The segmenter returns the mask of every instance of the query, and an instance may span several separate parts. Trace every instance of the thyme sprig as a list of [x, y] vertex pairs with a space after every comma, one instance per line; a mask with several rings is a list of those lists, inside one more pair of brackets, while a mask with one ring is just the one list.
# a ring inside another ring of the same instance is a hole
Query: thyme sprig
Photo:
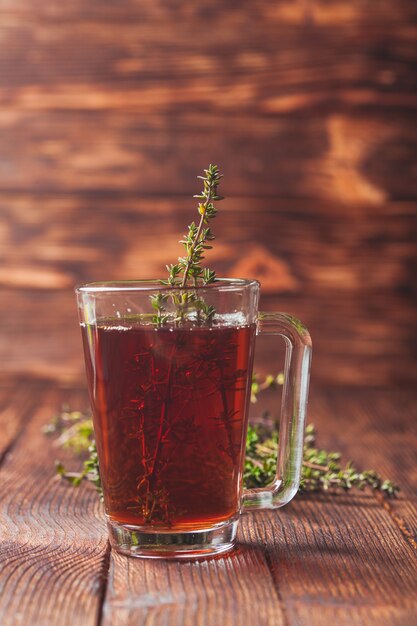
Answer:
[[[301, 479], [299, 492], [344, 491], [354, 488], [362, 490], [368, 487], [381, 492], [388, 496], [395, 496], [399, 488], [391, 480], [385, 480], [374, 470], [359, 471], [351, 462], [341, 464], [341, 454], [337, 452], [330, 452], [316, 447], [316, 428], [312, 425], [308, 425], [305, 433]], [[255, 488], [262, 487], [272, 482], [275, 478], [278, 437], [277, 433], [272, 434], [259, 426], [249, 426], [244, 473], [244, 480], [248, 488]]]
[[72, 411], [67, 405], [63, 405], [60, 413], [55, 416], [43, 429], [44, 434], [49, 436], [55, 434], [59, 435], [53, 445], [71, 450], [77, 456], [83, 456], [87, 455], [83, 462], [81, 471], [68, 471], [61, 461], [56, 461], [55, 468], [58, 475], [64, 478], [74, 486], [77, 486], [85, 480], [94, 484], [102, 500], [102, 492], [98, 461], [97, 451], [91, 415], [80, 411]]
[[193, 196], [201, 201], [198, 204], [198, 211], [200, 218], [198, 225], [194, 222], [189, 225], [188, 232], [180, 241], [185, 249], [185, 256], [179, 258], [177, 263], [166, 266], [170, 277], [162, 283], [172, 286], [186, 287], [189, 279], [193, 281], [194, 286], [198, 285], [200, 280], [203, 285], [208, 285], [216, 280], [215, 271], [201, 267], [201, 263], [204, 258], [204, 251], [213, 248], [209, 243], [215, 238], [208, 224], [211, 219], [215, 218], [217, 210], [213, 203], [224, 199], [217, 192], [222, 176], [217, 165], [209, 165], [208, 169], [204, 170], [205, 175], [196, 177], [203, 181], [203, 188], [201, 192]]
[[[175, 309], [175, 314], [173, 321], [177, 323], [184, 321], [187, 312], [191, 309], [195, 312], [198, 323], [211, 323], [216, 310], [198, 296], [196, 291], [190, 290], [180, 291], [186, 287], [206, 286], [216, 281], [216, 271], [201, 266], [206, 251], [212, 248], [211, 243], [215, 238], [209, 225], [210, 220], [214, 219], [218, 211], [214, 204], [224, 198], [218, 194], [218, 188], [222, 176], [217, 165], [209, 165], [208, 169], [204, 169], [204, 176], [198, 176], [203, 182], [203, 190], [198, 194], [193, 196], [199, 200], [197, 209], [200, 216], [198, 224], [193, 221], [188, 227], [188, 233], [180, 240], [185, 250], [184, 256], [178, 258], [177, 263], [166, 265], [168, 272], [168, 278], [160, 283], [174, 289], [171, 296]], [[151, 296], [151, 303], [156, 312], [153, 318], [154, 323], [161, 326], [171, 319], [166, 306], [169, 298], [168, 294], [159, 293]]]
[[[362, 490], [368, 487], [389, 497], [394, 497], [400, 488], [390, 480], [383, 479], [375, 470], [360, 471], [350, 462], [342, 464], [340, 453], [321, 449], [316, 446], [316, 428], [312, 425], [308, 425], [305, 433], [301, 479], [299, 492], [329, 492], [334, 493], [355, 488]], [[91, 417], [87, 414], [76, 411], [70, 411], [68, 407], [64, 408], [44, 429], [44, 433], [60, 435], [55, 443], [71, 450], [78, 454], [83, 452], [86, 456], [80, 472], [68, 471], [60, 461], [56, 465], [56, 472], [75, 486], [84, 481], [93, 482], [102, 499], [102, 493], [97, 454]], [[279, 434], [264, 424], [249, 426], [246, 444], [246, 455], [244, 473], [244, 483], [247, 488], [264, 487], [275, 479], [277, 448], [279, 441]], [[263, 380], [255, 373], [252, 384], [252, 402], [256, 401], [260, 393], [283, 382], [282, 374], [275, 376], [269, 375]]]

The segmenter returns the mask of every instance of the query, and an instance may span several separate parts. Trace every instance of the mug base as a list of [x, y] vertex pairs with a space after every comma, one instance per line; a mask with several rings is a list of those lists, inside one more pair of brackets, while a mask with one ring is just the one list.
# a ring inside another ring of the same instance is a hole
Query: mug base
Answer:
[[128, 556], [140, 558], [192, 560], [212, 558], [218, 555], [224, 554], [234, 549], [238, 519], [234, 518], [212, 527], [193, 531], [175, 531], [154, 529], [119, 523], [108, 518], [108, 527], [111, 546], [119, 553]]

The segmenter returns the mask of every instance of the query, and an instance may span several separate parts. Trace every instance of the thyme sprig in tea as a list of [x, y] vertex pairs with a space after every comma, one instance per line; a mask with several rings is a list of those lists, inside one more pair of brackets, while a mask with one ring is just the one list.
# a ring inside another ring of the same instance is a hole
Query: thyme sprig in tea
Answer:
[[205, 175], [196, 177], [203, 181], [203, 190], [194, 196], [199, 200], [198, 211], [200, 217], [198, 225], [194, 222], [189, 225], [188, 232], [180, 241], [185, 249], [185, 255], [179, 258], [176, 264], [167, 265], [169, 276], [168, 280], [161, 282], [170, 286], [177, 286], [186, 287], [190, 281], [195, 286], [212, 284], [216, 279], [215, 271], [201, 267], [201, 263], [204, 258], [205, 251], [212, 248], [209, 242], [213, 241], [215, 237], [208, 225], [211, 219], [216, 218], [217, 210], [213, 203], [225, 199], [217, 193], [222, 176], [217, 165], [209, 165], [208, 169], [204, 170]]
[[[201, 265], [206, 251], [212, 248], [211, 243], [215, 238], [209, 225], [210, 221], [215, 218], [217, 211], [214, 203], [224, 199], [218, 193], [218, 188], [222, 176], [217, 165], [209, 165], [202, 176], [197, 177], [203, 181], [203, 188], [200, 193], [193, 196], [199, 200], [197, 209], [200, 216], [198, 223], [192, 222], [188, 227], [188, 231], [180, 241], [184, 248], [185, 252], [184, 256], [178, 258], [177, 263], [167, 265], [168, 278], [160, 283], [174, 289], [171, 293], [159, 293], [151, 296], [151, 304], [156, 312], [153, 318], [153, 322], [160, 326], [171, 320], [176, 323], [180, 323], [189, 318], [190, 312], [194, 313], [197, 323], [211, 324], [216, 310], [202, 299], [196, 291], [184, 288], [210, 285], [216, 281], [216, 275], [215, 271]], [[169, 314], [167, 304], [170, 297], [173, 301], [175, 310], [174, 318]]]

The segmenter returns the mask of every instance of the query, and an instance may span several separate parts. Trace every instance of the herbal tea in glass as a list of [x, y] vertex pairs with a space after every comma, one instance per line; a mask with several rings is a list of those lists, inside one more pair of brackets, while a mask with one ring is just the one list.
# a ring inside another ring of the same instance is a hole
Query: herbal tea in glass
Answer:
[[[99, 464], [111, 543], [120, 552], [132, 556], [174, 558], [206, 557], [228, 551], [233, 547], [241, 508], [276, 508], [288, 502], [297, 491], [300, 476], [311, 347], [308, 332], [298, 320], [286, 314], [258, 312], [259, 284], [256, 280], [218, 279], [214, 271], [200, 265], [214, 237], [208, 225], [217, 213], [214, 203], [222, 199], [217, 190], [222, 176], [215, 165], [204, 171], [202, 192], [197, 195], [199, 220], [190, 224], [182, 242], [186, 254], [168, 267], [168, 279], [92, 283], [80, 286], [77, 295]], [[242, 491], [242, 480], [255, 336], [259, 332], [283, 336], [287, 344], [287, 353], [276, 480], [268, 488]]]
[[100, 471], [108, 517], [116, 522], [138, 525], [150, 524], [178, 529], [203, 528], [234, 517], [239, 507], [248, 397], [252, 367], [252, 348], [256, 325], [229, 327], [156, 328], [131, 320], [101, 320], [95, 328], [84, 324], [83, 333], [87, 370], [94, 412], [94, 424], [100, 462]]

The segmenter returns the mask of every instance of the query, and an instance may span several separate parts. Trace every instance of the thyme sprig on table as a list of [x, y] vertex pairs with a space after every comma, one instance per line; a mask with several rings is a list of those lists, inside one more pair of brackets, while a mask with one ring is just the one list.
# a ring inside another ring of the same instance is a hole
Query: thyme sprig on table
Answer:
[[[358, 471], [351, 462], [341, 464], [341, 454], [337, 452], [330, 452], [316, 447], [316, 428], [312, 425], [308, 425], [305, 432], [301, 479], [299, 492], [315, 492], [332, 490], [337, 491], [347, 491], [354, 487], [362, 490], [367, 487], [380, 491], [389, 496], [394, 496], [399, 489], [392, 481], [383, 479], [375, 470]], [[244, 474], [244, 482], [248, 488], [263, 487], [274, 480], [275, 476], [278, 439], [278, 433], [265, 432], [265, 429], [258, 425], [249, 428], [248, 434]]]
[[[400, 488], [391, 481], [384, 479], [374, 470], [359, 471], [351, 462], [342, 465], [340, 452], [330, 452], [316, 447], [316, 431], [314, 425], [308, 425], [305, 432], [302, 471], [299, 492], [328, 492], [335, 493], [356, 488], [362, 490], [368, 487], [390, 497], [395, 496]], [[57, 473], [75, 486], [84, 481], [92, 482], [102, 498], [98, 461], [91, 416], [77, 411], [72, 411], [66, 406], [43, 431], [47, 434], [59, 434], [55, 444], [86, 455], [81, 471], [68, 471], [60, 461], [56, 463]], [[277, 448], [280, 439], [278, 432], [273, 432], [270, 426], [263, 423], [249, 426], [246, 444], [246, 455], [244, 471], [244, 483], [247, 488], [264, 487], [275, 479]], [[282, 374], [275, 376], [269, 375], [263, 380], [255, 374], [252, 383], [252, 402], [256, 402], [260, 393], [283, 382]]]
[[198, 199], [198, 212], [200, 216], [198, 224], [193, 221], [188, 227], [188, 231], [179, 242], [183, 244], [185, 251], [184, 256], [178, 258], [177, 263], [166, 265], [168, 272], [168, 279], [161, 281], [161, 284], [174, 288], [172, 293], [157, 293], [150, 297], [152, 306], [156, 312], [153, 318], [153, 322], [160, 326], [172, 318], [168, 313], [167, 304], [170, 296], [175, 306], [176, 313], [173, 321], [177, 323], [184, 321], [187, 312], [191, 309], [196, 312], [197, 322], [202, 323], [211, 323], [216, 310], [198, 296], [196, 291], [190, 290], [180, 291], [186, 287], [208, 286], [217, 280], [215, 271], [201, 266], [206, 251], [212, 248], [211, 243], [215, 238], [209, 226], [209, 221], [216, 216], [217, 210], [214, 204], [224, 198], [218, 194], [218, 188], [222, 176], [217, 165], [209, 165], [208, 169], [204, 169], [204, 176], [197, 177], [203, 181], [203, 188], [201, 192], [193, 197]]

